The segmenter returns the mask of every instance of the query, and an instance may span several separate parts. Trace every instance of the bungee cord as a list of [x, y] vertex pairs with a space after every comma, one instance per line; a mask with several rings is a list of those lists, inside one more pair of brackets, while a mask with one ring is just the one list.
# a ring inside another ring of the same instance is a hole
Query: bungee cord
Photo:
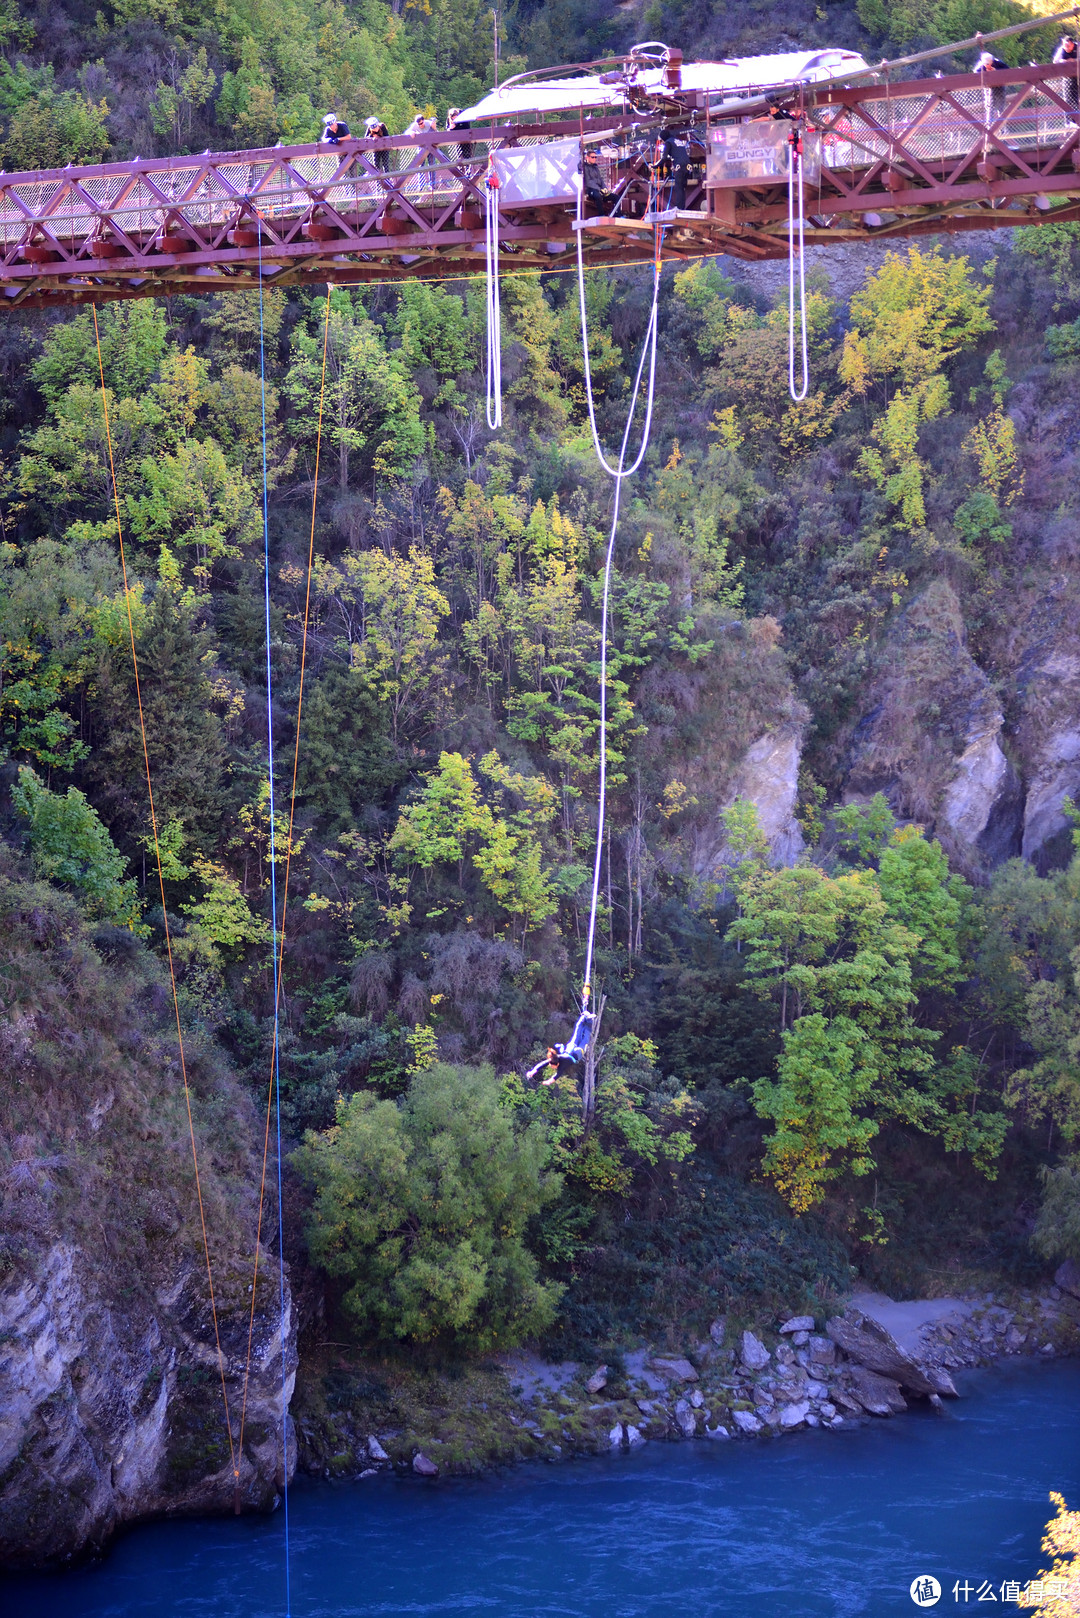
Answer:
[[[796, 126], [789, 141], [788, 208], [788, 241], [789, 249], [788, 272], [788, 376], [790, 397], [794, 403], [802, 403], [808, 395], [810, 381], [806, 311], [805, 264], [805, 229], [803, 187], [803, 143], [800, 129]], [[798, 271], [800, 314], [799, 323], [800, 335], [801, 384], [796, 385], [795, 287], [796, 225], [798, 246]], [[796, 211], [796, 193], [799, 205]]]
[[486, 419], [489, 430], [493, 431], [502, 426], [501, 316], [499, 277], [499, 181], [493, 160], [489, 160], [485, 191], [485, 239], [487, 343], [486, 358]]
[[[651, 310], [634, 383], [617, 465], [613, 468], [605, 457], [597, 429], [590, 363], [582, 242], [583, 186], [578, 195], [577, 246], [578, 284], [586, 396], [593, 446], [601, 467], [614, 481], [613, 515], [605, 556], [602, 595], [600, 661], [598, 799], [596, 844], [594, 855], [581, 1008], [587, 1012], [590, 1001], [606, 815], [608, 707], [607, 703], [608, 634], [611, 579], [623, 481], [639, 469], [649, 442], [654, 401], [662, 237], [662, 227], [657, 227]], [[626, 466], [626, 455], [647, 358], [649, 367], [645, 414], [640, 444], [631, 466]]]
[[284, 1530], [286, 1618], [291, 1611], [291, 1553], [288, 1483], [288, 1453], [287, 1360], [280, 1076], [280, 1012], [287, 905], [295, 818], [299, 754], [309, 625], [315, 527], [324, 407], [332, 288], [328, 283], [325, 309], [316, 448], [302, 634], [295, 737], [280, 928], [277, 920], [275, 819], [270, 638], [267, 442], [265, 367], [265, 318], [261, 271], [261, 230], [259, 303], [264, 547], [264, 590], [268, 740], [269, 803], [271, 836], [272, 955], [274, 992], [272, 1048], [265, 1123], [258, 1215], [240, 1424], [239, 1448], [241, 1455], [250, 1382], [261, 1239], [272, 1113], [276, 1125], [279, 1265], [279, 1302], [282, 1402], [282, 1460], [280, 1484], [282, 1493]]

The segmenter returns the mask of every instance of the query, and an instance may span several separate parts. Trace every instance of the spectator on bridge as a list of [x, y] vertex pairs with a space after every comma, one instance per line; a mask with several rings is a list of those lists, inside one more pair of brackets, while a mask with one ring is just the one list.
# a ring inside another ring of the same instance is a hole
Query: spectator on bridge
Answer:
[[1052, 58], [1054, 64], [1066, 64], [1072, 69], [1065, 81], [1065, 98], [1070, 107], [1077, 110], [1080, 99], [1080, 83], [1078, 83], [1078, 47], [1076, 37], [1064, 34]]
[[[469, 130], [469, 123], [461, 121], [461, 109], [449, 108], [447, 115], [447, 131]], [[458, 154], [460, 159], [464, 161], [470, 161], [473, 154], [473, 143], [468, 141], [458, 143]]]
[[[365, 137], [370, 140], [381, 140], [389, 137], [389, 129], [381, 119], [374, 115], [368, 117], [365, 122]], [[377, 168], [385, 173], [389, 171], [390, 151], [383, 149], [374, 153], [374, 163]]]
[[[994, 56], [991, 52], [983, 50], [973, 66], [976, 73], [1007, 70], [1009, 64]], [[1000, 118], [1005, 109], [1006, 85], [995, 85], [990, 92], [990, 103], [994, 122]]]
[[347, 123], [339, 119], [336, 114], [330, 113], [323, 118], [323, 130], [321, 138], [321, 143], [338, 146], [341, 141], [350, 137], [351, 132]]
[[[403, 133], [407, 135], [415, 135], [439, 130], [437, 118], [422, 114], [417, 115]], [[422, 166], [434, 170], [438, 165], [438, 157], [434, 148], [429, 147], [426, 155], [423, 159]]]

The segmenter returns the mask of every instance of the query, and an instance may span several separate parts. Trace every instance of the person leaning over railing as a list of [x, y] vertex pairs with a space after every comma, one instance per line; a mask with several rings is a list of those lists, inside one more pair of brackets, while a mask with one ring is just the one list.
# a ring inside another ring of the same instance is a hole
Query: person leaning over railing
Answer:
[[[447, 131], [461, 131], [470, 129], [470, 124], [461, 120], [461, 109], [455, 108], [449, 108], [447, 115]], [[473, 143], [470, 141], [458, 142], [458, 154], [460, 159], [467, 162], [471, 160], [473, 153]]]
[[1068, 64], [1072, 70], [1065, 80], [1065, 98], [1068, 104], [1074, 111], [1074, 117], [1080, 101], [1080, 85], [1077, 78], [1078, 68], [1078, 47], [1076, 37], [1064, 34], [1052, 58], [1054, 64]]
[[[365, 137], [370, 140], [381, 140], [389, 137], [389, 129], [379, 117], [372, 115], [366, 119], [364, 129]], [[383, 148], [373, 154], [374, 166], [385, 174], [389, 171], [390, 155], [389, 149]]]
[[339, 145], [341, 141], [350, 137], [351, 132], [347, 123], [340, 119], [333, 113], [328, 113], [323, 120], [323, 129], [320, 144]]
[[[974, 64], [974, 71], [978, 73], [1007, 70], [1009, 64], [994, 56], [991, 52], [983, 50]], [[996, 121], [1004, 112], [1007, 86], [995, 85], [990, 92], [990, 103], [992, 111], [992, 118]]]

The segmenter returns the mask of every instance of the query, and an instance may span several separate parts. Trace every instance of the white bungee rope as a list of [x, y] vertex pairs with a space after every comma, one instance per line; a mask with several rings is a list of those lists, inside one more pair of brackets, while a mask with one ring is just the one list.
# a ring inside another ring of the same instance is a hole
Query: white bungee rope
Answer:
[[[639, 469], [647, 448], [654, 405], [660, 275], [659, 245], [655, 261], [652, 305], [634, 383], [617, 466], [611, 466], [604, 455], [596, 424], [587, 325], [582, 238], [582, 188], [578, 199], [577, 244], [578, 283], [586, 395], [593, 445], [600, 465], [614, 481], [613, 513], [604, 566], [601, 621], [598, 816], [581, 1007], [587, 1011], [591, 992], [596, 923], [597, 919], [606, 810], [607, 756], [607, 656], [610, 586], [623, 481]], [[625, 466], [626, 454], [647, 357], [649, 364], [645, 417], [640, 445], [631, 466]]]
[[497, 172], [492, 161], [487, 175], [485, 225], [487, 351], [486, 378], [486, 417], [488, 428], [493, 431], [502, 426], [501, 316], [499, 280], [499, 188]]
[[[795, 128], [789, 147], [790, 156], [788, 183], [789, 203], [788, 226], [789, 258], [789, 307], [788, 311], [789, 363], [789, 393], [794, 404], [804, 401], [808, 394], [810, 382], [806, 308], [802, 145], [800, 132]], [[798, 276], [799, 282], [801, 385], [796, 384], [795, 271], [796, 225], [798, 246]], [[796, 218], [796, 191], [799, 199]]]

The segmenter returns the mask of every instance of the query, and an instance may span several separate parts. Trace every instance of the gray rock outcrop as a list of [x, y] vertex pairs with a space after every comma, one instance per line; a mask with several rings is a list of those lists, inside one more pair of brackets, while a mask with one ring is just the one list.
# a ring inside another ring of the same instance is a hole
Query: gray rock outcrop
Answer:
[[771, 1357], [770, 1352], [753, 1332], [746, 1330], [742, 1335], [740, 1352], [743, 1363], [752, 1371], [761, 1371], [769, 1364]]
[[827, 1322], [826, 1331], [831, 1339], [855, 1365], [892, 1380], [913, 1394], [923, 1397], [947, 1391], [922, 1367], [901, 1350], [889, 1333], [878, 1322], [857, 1314], [853, 1317], [835, 1317]]
[[[0, 1296], [0, 1561], [9, 1566], [60, 1563], [101, 1546], [124, 1523], [164, 1513], [230, 1509], [234, 1498], [234, 1478], [212, 1324], [197, 1263], [183, 1260], [172, 1283], [141, 1300], [111, 1301], [75, 1246], [59, 1240], [41, 1255], [32, 1272], [9, 1279]], [[243, 1448], [236, 1461], [241, 1504], [266, 1509], [273, 1503], [284, 1463], [295, 1469], [295, 1442], [289, 1423], [287, 1458], [282, 1455], [283, 1424], [295, 1377], [296, 1350], [291, 1298], [286, 1294], [285, 1386], [275, 1280], [266, 1284], [266, 1307], [256, 1308]], [[249, 1316], [241, 1298], [236, 1308], [218, 1310], [234, 1440], [238, 1440]]]
[[1055, 1273], [1054, 1279], [1055, 1285], [1075, 1298], [1080, 1299], [1080, 1265], [1074, 1260], [1070, 1259], [1063, 1262]]
[[853, 1365], [848, 1372], [848, 1386], [854, 1398], [862, 1408], [870, 1414], [885, 1417], [904, 1412], [908, 1407], [897, 1381], [878, 1374], [859, 1365]]
[[698, 1372], [690, 1361], [686, 1358], [670, 1356], [653, 1356], [649, 1361], [650, 1368], [661, 1375], [674, 1381], [693, 1382], [698, 1380]]
[[766, 733], [753, 742], [742, 759], [729, 794], [729, 805], [741, 800], [752, 802], [757, 810], [759, 824], [768, 841], [772, 860], [777, 865], [792, 865], [804, 847], [804, 838], [795, 817], [802, 739], [801, 732], [790, 727], [776, 733]]

